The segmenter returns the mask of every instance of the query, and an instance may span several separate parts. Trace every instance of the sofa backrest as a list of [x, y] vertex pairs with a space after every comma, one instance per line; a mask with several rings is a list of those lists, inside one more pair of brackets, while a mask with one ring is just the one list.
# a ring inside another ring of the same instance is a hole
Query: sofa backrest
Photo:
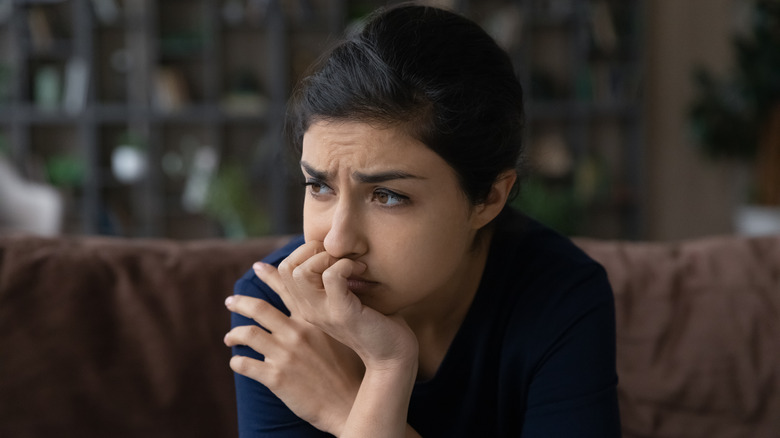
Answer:
[[233, 376], [228, 364], [231, 352], [221, 341], [231, 326], [229, 314], [222, 301], [232, 293], [233, 283], [258, 260], [287, 240], [278, 238], [237, 243], [217, 240], [185, 243], [163, 240], [128, 240], [105, 238], [62, 238], [0, 237], [0, 437], [76, 436], [81, 437], [229, 437], [237, 435]]
[[668, 243], [641, 243], [613, 242], [581, 239], [576, 242], [606, 267], [616, 300], [619, 391], [624, 437], [780, 437], [780, 236], [754, 237], [723, 236]]
[[[0, 437], [18, 438], [48, 436], [121, 437], [236, 436], [235, 402], [229, 350], [221, 342], [229, 327], [229, 315], [222, 304], [235, 282], [252, 264], [288, 240], [274, 237], [242, 242], [220, 241], [179, 242], [163, 240], [129, 240], [93, 237], [67, 238], [0, 237]], [[605, 266], [614, 289], [617, 314], [619, 391], [624, 437], [778, 437], [780, 423], [780, 236], [758, 238], [718, 237], [671, 243], [613, 242], [579, 238], [576, 243]]]

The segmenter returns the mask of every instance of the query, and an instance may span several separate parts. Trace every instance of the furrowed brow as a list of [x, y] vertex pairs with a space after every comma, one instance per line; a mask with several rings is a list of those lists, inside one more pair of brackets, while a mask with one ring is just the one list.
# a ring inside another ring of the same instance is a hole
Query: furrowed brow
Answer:
[[[423, 177], [417, 176], [406, 172], [393, 170], [368, 174], [361, 172], [354, 172], [352, 175], [355, 180], [361, 183], [368, 184], [375, 184], [393, 180], [406, 179], [424, 179]], [[304, 171], [312, 178], [321, 181], [329, 181], [332, 177], [332, 175], [326, 171], [317, 170], [308, 163], [302, 160], [300, 164]]]
[[330, 174], [324, 171], [321, 171], [313, 168], [311, 165], [304, 161], [301, 161], [300, 164], [301, 166], [308, 175], [313, 178], [320, 181], [330, 181]]
[[392, 180], [405, 179], [424, 179], [418, 176], [401, 171], [385, 171], [371, 174], [367, 174], [359, 172], [354, 172], [352, 177], [358, 181], [359, 183], [370, 184], [380, 183]]

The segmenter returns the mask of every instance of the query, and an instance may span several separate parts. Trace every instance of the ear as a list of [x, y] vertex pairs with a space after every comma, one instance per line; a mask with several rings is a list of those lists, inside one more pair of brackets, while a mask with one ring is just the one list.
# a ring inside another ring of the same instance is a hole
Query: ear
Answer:
[[489, 223], [501, 212], [505, 205], [512, 188], [517, 178], [517, 174], [514, 168], [503, 172], [499, 175], [493, 185], [489, 194], [484, 202], [474, 207], [474, 213], [472, 217], [472, 224], [475, 229], [480, 229]]

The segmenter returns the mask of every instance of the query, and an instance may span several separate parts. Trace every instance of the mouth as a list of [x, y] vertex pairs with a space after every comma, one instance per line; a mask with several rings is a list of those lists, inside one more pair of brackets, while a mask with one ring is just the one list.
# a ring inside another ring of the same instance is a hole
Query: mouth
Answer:
[[380, 284], [377, 282], [367, 280], [357, 277], [351, 277], [347, 279], [347, 288], [353, 293], [357, 295], [363, 294], [368, 292]]

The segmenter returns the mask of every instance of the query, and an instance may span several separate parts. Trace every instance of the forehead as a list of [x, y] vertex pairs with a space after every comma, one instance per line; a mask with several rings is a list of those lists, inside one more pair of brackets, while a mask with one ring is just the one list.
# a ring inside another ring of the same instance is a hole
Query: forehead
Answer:
[[449, 167], [438, 155], [421, 142], [408, 135], [401, 129], [390, 126], [378, 126], [363, 122], [345, 121], [318, 121], [310, 126], [304, 135], [301, 160], [320, 167], [324, 170], [346, 165], [350, 167], [364, 168], [390, 166], [417, 167], [438, 166], [443, 165]]

